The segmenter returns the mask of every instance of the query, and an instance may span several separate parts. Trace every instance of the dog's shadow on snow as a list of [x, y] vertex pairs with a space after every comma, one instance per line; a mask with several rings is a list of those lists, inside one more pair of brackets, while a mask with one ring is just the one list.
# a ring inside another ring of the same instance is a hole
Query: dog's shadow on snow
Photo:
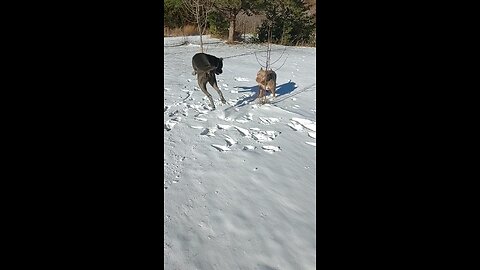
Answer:
[[[237, 103], [233, 106], [241, 107], [250, 103], [256, 100], [258, 96], [259, 92], [259, 88], [258, 85], [255, 85], [250, 87], [242, 86], [236, 86], [235, 88], [241, 89], [245, 89], [237, 92], [240, 93], [253, 92], [254, 94], [255, 95], [248, 96], [242, 99], [237, 101]], [[280, 96], [288, 94], [292, 92], [297, 88], [296, 83], [290, 81], [281, 85], [277, 85], [276, 90], [276, 99]]]

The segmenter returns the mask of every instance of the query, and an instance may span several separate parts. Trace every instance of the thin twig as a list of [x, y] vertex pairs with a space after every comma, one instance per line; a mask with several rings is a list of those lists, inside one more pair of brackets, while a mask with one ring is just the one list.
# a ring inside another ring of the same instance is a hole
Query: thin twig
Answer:
[[272, 63], [270, 64], [272, 65], [279, 61], [282, 57], [285, 51], [286, 51], [286, 46], [283, 51], [282, 52], [282, 53], [278, 59]]
[[261, 64], [257, 56], [256, 52], [254, 52], [256, 59], [260, 66], [265, 68], [266, 70], [266, 67]]
[[274, 71], [277, 71], [282, 68], [284, 64], [285, 64], [287, 59], [288, 59], [288, 54], [286, 58], [285, 59], [285, 60], [281, 66], [277, 69]]

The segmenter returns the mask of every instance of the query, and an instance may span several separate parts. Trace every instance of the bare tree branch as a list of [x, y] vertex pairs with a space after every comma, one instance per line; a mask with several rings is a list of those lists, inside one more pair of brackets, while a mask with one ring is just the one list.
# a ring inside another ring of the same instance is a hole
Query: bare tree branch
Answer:
[[284, 64], [285, 64], [287, 59], [288, 59], [288, 54], [284, 61], [282, 65], [277, 69], [273, 70], [276, 71], [277, 71], [282, 68]]
[[279, 58], [272, 63], [270, 64], [272, 65], [279, 61], [282, 57], [285, 51], [286, 51], [286, 46], [283, 51], [282, 52], [282, 53]]
[[271, 41], [272, 37], [271, 28], [270, 26], [268, 30], [267, 47], [265, 61], [265, 65], [264, 65], [260, 62], [259, 58], [255, 52], [256, 61], [260, 64], [260, 66], [266, 70], [272, 70], [276, 71], [282, 68], [286, 62], [287, 58], [288, 60], [288, 55], [286, 56], [284, 61], [281, 66], [277, 69], [273, 70], [273, 65], [283, 58], [284, 54], [286, 50], [286, 46], [283, 50], [279, 58], [278, 57], [275, 61], [271, 62], [271, 58], [272, 54], [271, 55], [272, 50], [272, 46]]
[[266, 69], [266, 66], [263, 66], [259, 60], [256, 53], [254, 53], [255, 56], [257, 61], [261, 67]]
[[207, 26], [208, 13], [212, 10], [213, 0], [182, 0], [183, 3], [187, 11], [192, 14], [195, 18], [198, 30], [200, 37], [200, 42], [201, 52], [204, 52], [203, 45], [203, 36], [206, 32]]

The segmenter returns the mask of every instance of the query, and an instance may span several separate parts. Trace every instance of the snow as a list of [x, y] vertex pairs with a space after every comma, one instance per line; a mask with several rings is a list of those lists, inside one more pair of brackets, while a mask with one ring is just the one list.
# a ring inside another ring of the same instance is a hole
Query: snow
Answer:
[[[301, 47], [288, 47], [285, 52], [286, 62], [277, 72], [277, 96], [274, 100], [269, 93], [269, 103], [262, 105], [255, 100], [258, 89], [254, 78], [260, 67], [253, 52], [265, 50], [266, 45], [250, 44], [228, 45], [221, 41], [206, 36], [206, 53], [225, 58], [223, 73], [217, 77], [218, 84], [228, 103], [223, 105], [217, 92], [208, 84], [207, 89], [214, 99], [217, 109], [211, 111], [208, 100], [198, 87], [196, 77], [192, 75], [191, 57], [199, 51], [198, 37], [180, 37], [164, 38], [164, 152], [164, 268], [170, 269], [316, 269], [316, 81], [315, 48]], [[272, 61], [281, 55], [282, 46], [273, 46]], [[283, 59], [276, 63], [277, 68], [283, 63]], [[189, 41], [184, 45], [173, 47], [185, 41]]]

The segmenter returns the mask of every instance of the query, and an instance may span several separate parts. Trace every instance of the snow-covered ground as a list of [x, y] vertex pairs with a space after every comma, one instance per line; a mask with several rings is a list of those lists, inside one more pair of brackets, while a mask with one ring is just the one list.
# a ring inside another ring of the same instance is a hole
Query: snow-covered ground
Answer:
[[[216, 110], [210, 111], [208, 100], [198, 87], [196, 77], [192, 75], [191, 57], [200, 50], [197, 37], [173, 37], [164, 39], [164, 160], [164, 269], [197, 269], [208, 270], [259, 269], [263, 270], [306, 269], [316, 269], [316, 79], [315, 48], [299, 47], [287, 47], [282, 59], [272, 66], [279, 68], [286, 58], [285, 64], [277, 71], [277, 97], [268, 104], [259, 105], [255, 99], [258, 90], [255, 78], [260, 66], [251, 52], [265, 50], [266, 46], [251, 44], [229, 45], [215, 39], [206, 37], [206, 53], [225, 58], [223, 73], [217, 77], [218, 83], [228, 104], [222, 105], [218, 93], [208, 84], [207, 89], [215, 100]], [[275, 60], [281, 55], [283, 47], [275, 45], [271, 60]], [[175, 46], [185, 41], [190, 41], [187, 45]]]

